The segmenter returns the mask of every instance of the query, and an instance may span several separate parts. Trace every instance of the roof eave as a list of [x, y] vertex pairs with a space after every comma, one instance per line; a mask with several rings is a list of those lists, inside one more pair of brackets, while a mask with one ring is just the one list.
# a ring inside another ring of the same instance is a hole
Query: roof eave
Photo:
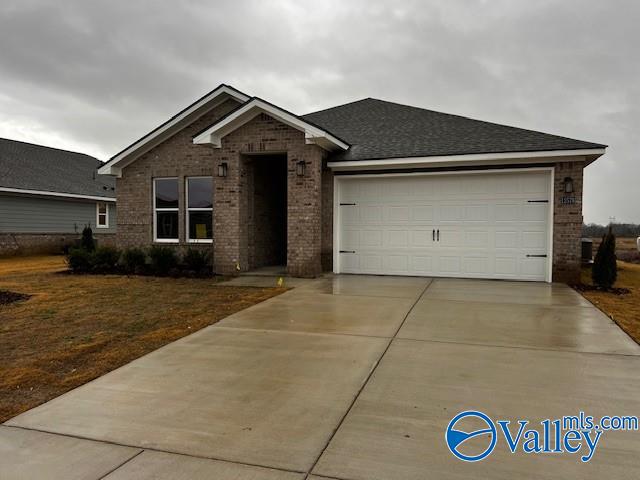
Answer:
[[328, 167], [336, 171], [419, 168], [432, 168], [456, 166], [511, 164], [542, 163], [554, 163], [560, 161], [586, 161], [585, 166], [591, 163], [604, 154], [607, 147], [597, 148], [566, 150], [531, 151], [453, 155], [393, 158], [345, 161], [328, 161]]

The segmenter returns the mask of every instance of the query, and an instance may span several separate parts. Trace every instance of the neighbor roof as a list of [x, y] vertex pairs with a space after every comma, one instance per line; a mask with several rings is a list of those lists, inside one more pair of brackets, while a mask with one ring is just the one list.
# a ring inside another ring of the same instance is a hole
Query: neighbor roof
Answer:
[[514, 152], [532, 152], [562, 150], [601, 149], [604, 145], [518, 128], [463, 117], [371, 98], [358, 101], [301, 116], [307, 120], [325, 129], [352, 145], [347, 151], [336, 153], [331, 161], [350, 161], [395, 158]]
[[0, 138], [0, 189], [5, 191], [22, 190], [37, 193], [49, 192], [65, 196], [88, 197], [99, 197], [109, 199], [115, 199], [115, 178], [97, 174], [97, 169], [103, 164], [99, 160], [89, 155], [13, 140]]

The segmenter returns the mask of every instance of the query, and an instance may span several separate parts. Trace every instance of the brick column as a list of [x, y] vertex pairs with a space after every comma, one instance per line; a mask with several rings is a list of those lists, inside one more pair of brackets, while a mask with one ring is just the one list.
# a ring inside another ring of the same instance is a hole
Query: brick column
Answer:
[[[214, 192], [213, 221], [214, 253], [214, 271], [219, 274], [232, 275], [238, 272], [236, 265], [240, 265], [240, 270], [246, 270], [246, 266], [241, 249], [241, 212], [243, 203], [242, 194], [243, 190], [240, 185], [242, 173], [242, 167], [239, 155], [217, 158], [214, 170], [217, 172], [218, 163], [227, 162], [227, 177], [220, 177], [216, 174], [213, 178]], [[246, 257], [246, 247], [244, 253]]]
[[[581, 244], [583, 217], [582, 212], [583, 176], [584, 162], [563, 162], [555, 165], [554, 182], [553, 263], [552, 276], [553, 282], [564, 282], [569, 283], [578, 282], [580, 278], [581, 260]], [[564, 193], [564, 180], [567, 176], [573, 179], [574, 193]], [[575, 197], [575, 203], [562, 203], [562, 197]]]
[[[321, 274], [322, 213], [321, 215], [322, 199], [322, 152], [317, 146], [307, 146], [299, 150], [295, 149], [288, 153], [287, 192], [287, 270], [290, 275], [300, 277], [314, 277]], [[302, 160], [306, 161], [306, 171], [303, 177], [297, 175], [297, 163]]]

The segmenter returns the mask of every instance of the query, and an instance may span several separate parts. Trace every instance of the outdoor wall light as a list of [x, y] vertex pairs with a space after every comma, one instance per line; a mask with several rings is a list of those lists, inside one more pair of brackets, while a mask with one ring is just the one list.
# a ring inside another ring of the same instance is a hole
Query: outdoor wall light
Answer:
[[570, 177], [565, 177], [564, 180], [564, 192], [567, 193], [573, 193], [574, 191], [573, 179]]
[[228, 164], [225, 162], [223, 162], [218, 165], [218, 176], [221, 177], [227, 177], [228, 168]]
[[296, 172], [297, 176], [301, 177], [305, 176], [306, 168], [306, 162], [303, 160], [297, 162], [296, 168]]

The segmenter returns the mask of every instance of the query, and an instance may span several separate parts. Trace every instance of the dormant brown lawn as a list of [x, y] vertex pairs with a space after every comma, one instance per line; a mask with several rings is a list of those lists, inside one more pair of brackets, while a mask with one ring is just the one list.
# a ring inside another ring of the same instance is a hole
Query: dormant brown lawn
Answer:
[[279, 294], [286, 289], [225, 286], [212, 279], [182, 279], [107, 275], [72, 275], [59, 272], [65, 269], [63, 256], [48, 257], [24, 257], [0, 259], [0, 289], [33, 295], [28, 300], [0, 306], [0, 422], [104, 374], [159, 347], [211, 324], [235, 312]]

